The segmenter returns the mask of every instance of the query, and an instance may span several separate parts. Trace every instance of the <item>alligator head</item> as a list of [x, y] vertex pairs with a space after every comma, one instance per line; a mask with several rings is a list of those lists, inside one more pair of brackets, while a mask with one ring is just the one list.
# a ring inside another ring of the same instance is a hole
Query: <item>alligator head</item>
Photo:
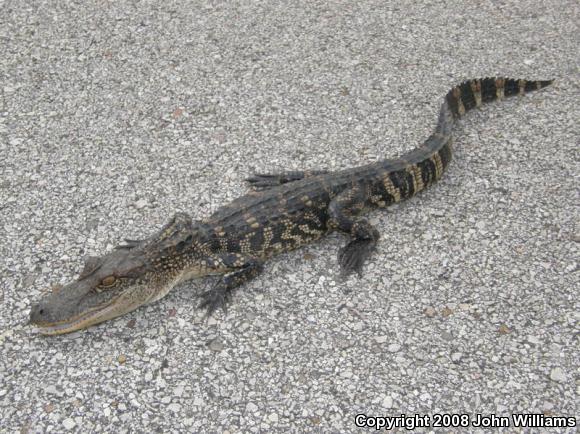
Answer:
[[78, 279], [58, 290], [44, 296], [39, 303], [33, 306], [30, 313], [30, 322], [38, 327], [42, 334], [52, 335], [68, 333], [117, 317], [162, 297], [174, 286], [182, 280], [186, 271], [188, 278], [208, 274], [203, 266], [202, 255], [199, 250], [203, 236], [202, 227], [195, 225], [187, 214], [176, 214], [173, 219], [151, 238], [141, 241], [127, 240], [127, 244], [101, 257], [92, 257], [88, 259]]

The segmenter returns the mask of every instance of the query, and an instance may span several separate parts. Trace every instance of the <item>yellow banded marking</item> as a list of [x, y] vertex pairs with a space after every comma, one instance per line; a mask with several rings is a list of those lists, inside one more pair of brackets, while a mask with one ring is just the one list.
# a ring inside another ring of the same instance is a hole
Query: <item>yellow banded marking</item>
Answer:
[[298, 226], [300, 227], [299, 228], [303, 233], [316, 236], [318, 236], [322, 233], [320, 231], [312, 228], [307, 224], [302, 224]]
[[430, 158], [433, 163], [435, 167], [435, 179], [438, 180], [442, 175], [444, 170], [441, 158], [438, 152], [435, 152]]
[[496, 90], [496, 97], [499, 101], [500, 100], [504, 99], [505, 93], [504, 86], [505, 88], [505, 79], [501, 78], [496, 78], [495, 82]]
[[521, 79], [519, 80], [518, 81], [519, 91], [519, 95], [524, 95], [525, 91], [526, 80]]
[[482, 105], [481, 82], [478, 80], [474, 80], [470, 83], [472, 91], [473, 92], [476, 104], [477, 107], [481, 107]]
[[458, 115], [463, 116], [466, 112], [466, 110], [462, 101], [461, 96], [461, 90], [458, 86], [453, 89], [453, 97], [456, 99], [457, 103]]
[[414, 191], [416, 193], [424, 189], [425, 187], [423, 181], [421, 172], [420, 168], [416, 165], [411, 165], [406, 168], [407, 172], [411, 174], [412, 175]]
[[396, 187], [395, 186], [390, 178], [389, 174], [387, 173], [383, 180], [383, 184], [386, 191], [393, 197], [395, 202], [399, 202], [401, 199], [401, 195], [400, 190]]
[[263, 242], [261, 248], [262, 252], [265, 252], [270, 246], [270, 244], [273, 238], [273, 231], [271, 227], [267, 226], [263, 229]]
[[220, 246], [222, 250], [227, 252], [228, 250], [228, 241], [226, 237], [220, 237], [219, 240]]

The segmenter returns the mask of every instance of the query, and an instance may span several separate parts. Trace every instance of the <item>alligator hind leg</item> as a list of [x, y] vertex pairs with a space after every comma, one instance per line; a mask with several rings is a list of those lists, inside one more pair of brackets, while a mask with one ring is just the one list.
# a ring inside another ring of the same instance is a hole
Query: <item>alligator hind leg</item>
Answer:
[[329, 173], [324, 170], [319, 170], [317, 171], [294, 171], [284, 172], [277, 174], [257, 174], [245, 179], [253, 189], [265, 189], [296, 181], [303, 179]]
[[358, 185], [348, 190], [345, 190], [333, 199], [329, 205], [328, 211], [330, 218], [329, 224], [337, 229], [350, 235], [351, 239], [339, 252], [338, 257], [342, 276], [347, 275], [354, 271], [361, 275], [362, 267], [365, 261], [373, 251], [380, 236], [378, 231], [364, 219], [356, 217], [369, 204], [367, 190], [364, 185]]
[[260, 274], [263, 269], [263, 265], [260, 260], [240, 254], [230, 253], [224, 253], [211, 260], [211, 267], [217, 270], [227, 270], [217, 283], [213, 288], [199, 295], [201, 301], [197, 308], [207, 309], [206, 313], [206, 317], [211, 316], [213, 312], [219, 308], [226, 310], [226, 305], [230, 298], [232, 291], [236, 288]]

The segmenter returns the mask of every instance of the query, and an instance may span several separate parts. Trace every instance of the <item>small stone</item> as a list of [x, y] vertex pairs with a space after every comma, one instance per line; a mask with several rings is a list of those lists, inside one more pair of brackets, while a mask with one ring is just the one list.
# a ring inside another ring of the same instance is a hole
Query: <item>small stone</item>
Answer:
[[400, 351], [401, 347], [399, 344], [398, 344], [395, 343], [388, 346], [388, 351], [392, 353], [394, 353]]
[[427, 307], [424, 311], [424, 313], [426, 316], [431, 318], [436, 316], [437, 314], [437, 313], [436, 309], [430, 306], [431, 307]]
[[278, 414], [274, 413], [272, 413], [268, 416], [268, 420], [273, 423], [277, 423], [279, 419]]
[[554, 404], [548, 401], [545, 401], [542, 405], [542, 410], [545, 411], [549, 411], [553, 410], [554, 406]]
[[37, 275], [35, 274], [27, 274], [23, 279], [22, 284], [24, 287], [28, 287], [33, 285], [37, 278]]
[[352, 371], [347, 370], [340, 372], [340, 376], [344, 378], [351, 378], [353, 375]]
[[563, 370], [559, 367], [558, 367], [551, 369], [550, 375], [550, 379], [557, 382], [561, 382], [562, 383], [567, 381], [567, 377]]
[[532, 335], [528, 335], [527, 340], [529, 342], [536, 345], [541, 343], [541, 341], [539, 337]]
[[385, 408], [389, 409], [393, 407], [393, 401], [392, 397], [389, 396], [385, 396], [382, 401], [382, 406]]
[[502, 335], [505, 335], [511, 333], [511, 330], [504, 324], [502, 324], [498, 329], [498, 333]]
[[181, 409], [181, 405], [176, 403], [172, 403], [174, 404], [170, 404], [168, 407], [169, 410], [175, 413], [178, 413]]
[[442, 331], [441, 334], [442, 339], [446, 340], [447, 341], [453, 341], [454, 339], [453, 335], [450, 333], [446, 331]]
[[183, 113], [183, 109], [180, 107], [179, 107], [175, 109], [172, 114], [173, 118], [176, 119], [180, 117]]
[[258, 406], [251, 402], [246, 405], [246, 411], [250, 413], [253, 413], [257, 411], [258, 410]]
[[384, 335], [380, 336], [378, 336], [374, 337], [375, 342], [379, 344], [383, 344], [383, 343], [387, 342], [388, 338], [388, 336]]
[[215, 338], [217, 339], [213, 339], [208, 345], [209, 349], [215, 352], [219, 352], [223, 350], [224, 346], [223, 342], [219, 339]]
[[360, 331], [364, 329], [365, 325], [363, 322], [359, 321], [355, 323], [354, 323], [352, 327], [354, 331]]
[[448, 317], [453, 314], [453, 310], [448, 307], [446, 307], [442, 309], [441, 314], [444, 317]]
[[65, 429], [69, 430], [73, 429], [76, 425], [76, 422], [71, 418], [66, 418], [62, 423]]
[[451, 359], [453, 362], [457, 362], [461, 360], [462, 356], [463, 356], [461, 352], [455, 352], [451, 354]]
[[50, 385], [45, 388], [45, 392], [49, 394], [54, 394], [61, 395], [61, 392], [59, 392], [55, 385]]
[[121, 354], [122, 355], [119, 355], [117, 359], [119, 364], [123, 364], [125, 363], [127, 359], [125, 355]]
[[313, 425], [319, 425], [321, 422], [321, 418], [317, 416], [313, 416], [315, 417], [311, 417], [310, 420]]
[[141, 209], [147, 206], [148, 204], [147, 200], [143, 199], [138, 199], [134, 204], [135, 208], [140, 209]]
[[184, 387], [182, 386], [178, 386], [173, 390], [173, 394], [178, 397], [180, 397], [182, 396], [184, 391]]

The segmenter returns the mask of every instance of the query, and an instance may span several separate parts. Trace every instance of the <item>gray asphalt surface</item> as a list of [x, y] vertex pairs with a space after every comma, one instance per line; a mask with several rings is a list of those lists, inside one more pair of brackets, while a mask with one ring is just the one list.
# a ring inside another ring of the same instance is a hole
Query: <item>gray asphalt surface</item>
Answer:
[[[355, 415], [464, 413], [509, 416], [518, 412], [578, 417], [579, 373], [578, 221], [579, 211], [579, 5], [573, 0], [503, 2], [481, 1], [432, 2], [332, 1], [321, 3], [305, 2], [0, 2], [0, 54], [2, 103], [0, 116], [0, 408], [2, 432], [301, 432], [373, 432], [355, 425]], [[55, 338], [42, 338], [26, 324], [31, 304], [52, 284], [65, 284], [79, 273], [85, 255], [103, 254], [126, 238], [148, 236], [179, 210], [201, 217], [246, 191], [242, 180], [253, 173], [295, 169], [338, 169], [393, 156], [417, 146], [432, 130], [442, 97], [451, 86], [464, 79], [492, 75], [558, 80], [553, 86], [529, 96], [493, 104], [468, 116], [456, 130], [455, 159], [442, 182], [410, 201], [369, 216], [383, 237], [362, 278], [339, 279], [335, 255], [345, 239], [339, 235], [270, 261], [264, 274], [237, 292], [226, 316], [220, 312], [206, 324], [194, 296], [210, 286], [211, 279], [183, 284], [159, 302], [89, 330]]]

